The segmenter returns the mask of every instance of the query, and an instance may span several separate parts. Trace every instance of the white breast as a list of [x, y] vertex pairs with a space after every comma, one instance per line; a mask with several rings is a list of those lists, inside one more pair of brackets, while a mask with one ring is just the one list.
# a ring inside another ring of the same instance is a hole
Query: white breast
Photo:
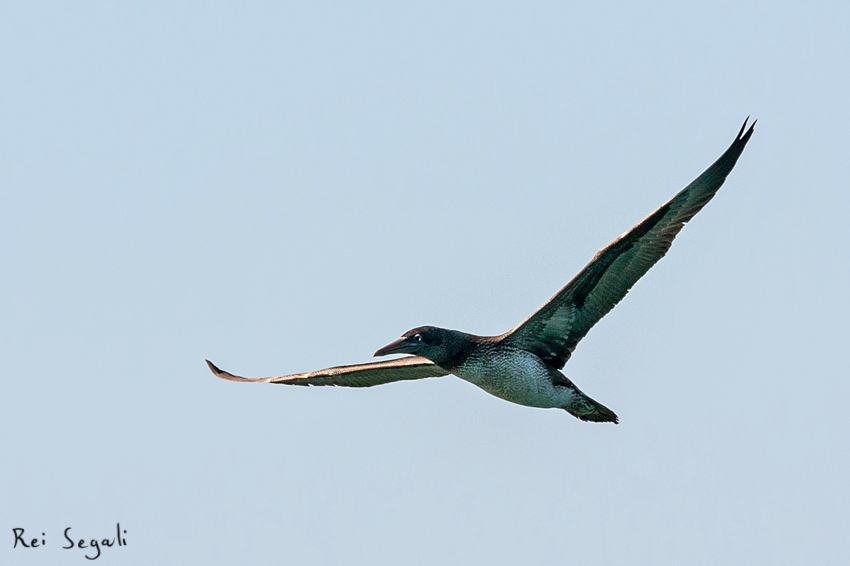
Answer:
[[486, 352], [482, 355], [469, 359], [453, 373], [459, 377], [475, 385], [496, 396], [515, 403], [528, 406], [545, 408], [562, 407], [570, 403], [573, 393], [572, 388], [552, 385], [552, 373], [557, 371], [543, 363], [538, 357], [524, 350], [510, 350], [506, 352], [500, 349], [495, 352]]

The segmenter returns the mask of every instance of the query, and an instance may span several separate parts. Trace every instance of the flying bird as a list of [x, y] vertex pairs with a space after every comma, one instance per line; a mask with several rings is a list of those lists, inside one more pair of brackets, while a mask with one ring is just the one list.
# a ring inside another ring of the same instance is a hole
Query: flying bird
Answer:
[[561, 408], [583, 421], [618, 423], [618, 417], [613, 411], [586, 395], [561, 372], [578, 344], [595, 324], [616, 305], [648, 270], [665, 255], [679, 231], [717, 192], [733, 168], [752, 134], [755, 122], [747, 129], [748, 117], [732, 144], [718, 160], [679, 193], [627, 232], [599, 251], [585, 268], [526, 320], [508, 332], [498, 336], [481, 336], [430, 326], [414, 328], [392, 343], [378, 350], [374, 355], [411, 354], [400, 359], [330, 368], [306, 373], [252, 379], [235, 376], [206, 361], [215, 376], [232, 381], [322, 386], [369, 387], [392, 382], [455, 375], [500, 398], [522, 405], [543, 408]]

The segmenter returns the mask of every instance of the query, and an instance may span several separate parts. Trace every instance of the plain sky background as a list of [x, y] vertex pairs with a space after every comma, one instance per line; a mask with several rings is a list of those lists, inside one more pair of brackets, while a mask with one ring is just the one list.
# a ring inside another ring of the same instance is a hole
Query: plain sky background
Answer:
[[[0, 561], [4, 564], [83, 564], [83, 550], [61, 550], [65, 527], [81, 537], [110, 537], [120, 520], [129, 546], [105, 551], [100, 564], [850, 564], [850, 378], [847, 365], [849, 265], [850, 4], [761, 2], [403, 3], [2, 3], [0, 10], [0, 340], [3, 379], [0, 400]], [[688, 184], [729, 146], [747, 114], [759, 119], [754, 136], [719, 195], [684, 229], [668, 254], [582, 342], [565, 371], [580, 387], [619, 414], [620, 425], [582, 423], [565, 412], [513, 406], [453, 377], [356, 390], [237, 384], [214, 379], [203, 358], [244, 376], [276, 375], [360, 362], [410, 328], [428, 323], [483, 334], [499, 334], [519, 323], [568, 281], [598, 250]], [[14, 526], [48, 538], [45, 549], [12, 550]]]

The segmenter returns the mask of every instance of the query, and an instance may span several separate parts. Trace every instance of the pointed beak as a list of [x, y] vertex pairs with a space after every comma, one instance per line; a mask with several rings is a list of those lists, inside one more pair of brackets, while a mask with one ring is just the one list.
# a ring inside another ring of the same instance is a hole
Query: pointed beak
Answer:
[[376, 357], [400, 353], [410, 353], [407, 348], [410, 345], [406, 338], [401, 338], [375, 352], [374, 356]]

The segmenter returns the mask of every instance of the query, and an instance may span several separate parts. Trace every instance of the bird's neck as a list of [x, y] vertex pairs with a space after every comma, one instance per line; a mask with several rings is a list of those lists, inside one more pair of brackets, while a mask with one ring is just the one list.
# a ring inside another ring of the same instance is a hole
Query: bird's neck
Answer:
[[446, 330], [444, 336], [444, 342], [442, 347], [435, 357], [439, 359], [431, 359], [439, 366], [449, 371], [455, 370], [463, 364], [481, 346], [482, 338], [477, 336], [468, 334], [458, 331], [450, 330]]

